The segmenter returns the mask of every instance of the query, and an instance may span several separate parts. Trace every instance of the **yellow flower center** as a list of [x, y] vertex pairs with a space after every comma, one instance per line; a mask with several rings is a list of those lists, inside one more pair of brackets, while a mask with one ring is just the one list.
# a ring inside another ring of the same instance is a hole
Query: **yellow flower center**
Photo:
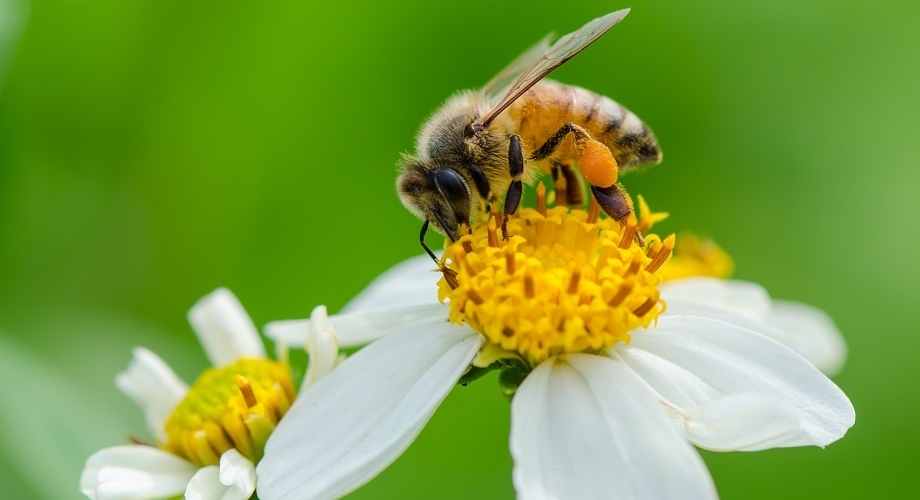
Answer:
[[240, 359], [234, 363], [220, 368], [212, 368], [205, 371], [194, 384], [166, 422], [167, 441], [163, 448], [199, 466], [218, 465], [221, 454], [234, 447], [255, 464], [262, 456], [266, 440], [294, 399], [294, 387], [287, 368], [274, 361], [262, 359]]
[[457, 324], [466, 323], [484, 335], [491, 343], [518, 354], [531, 366], [554, 355], [577, 352], [600, 352], [619, 342], [629, 342], [631, 329], [649, 326], [665, 309], [657, 287], [662, 281], [659, 269], [669, 256], [675, 240], [673, 234], [663, 241], [653, 235], [647, 236], [648, 249], [637, 243], [636, 221], [622, 225], [610, 219], [598, 219], [596, 205], [590, 212], [558, 206], [546, 209], [542, 189], [538, 188], [538, 208], [521, 210], [506, 223], [511, 238], [503, 241], [495, 214], [473, 224], [471, 233], [448, 246], [443, 257], [442, 278], [439, 282], [439, 299], [450, 304], [449, 320]]

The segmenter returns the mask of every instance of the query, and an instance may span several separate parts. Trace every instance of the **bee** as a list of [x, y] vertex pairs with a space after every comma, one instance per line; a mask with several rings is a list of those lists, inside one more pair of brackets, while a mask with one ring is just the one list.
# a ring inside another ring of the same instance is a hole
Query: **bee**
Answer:
[[399, 174], [396, 185], [401, 202], [423, 221], [419, 241], [424, 250], [437, 262], [436, 257], [424, 241], [429, 226], [456, 242], [462, 224], [468, 224], [474, 207], [497, 204], [499, 194], [504, 194], [502, 233], [507, 240], [506, 221], [519, 207], [524, 183], [531, 184], [541, 172], [552, 174], [558, 188], [565, 183], [564, 195], [566, 203], [579, 204], [584, 200], [584, 177], [602, 211], [624, 224], [632, 210], [625, 191], [617, 182], [618, 170], [628, 171], [642, 165], [660, 163], [662, 155], [652, 131], [635, 114], [609, 98], [578, 87], [545, 80], [546, 76], [598, 39], [627, 15], [630, 9], [623, 9], [592, 20], [578, 30], [562, 37], [550, 46], [548, 37], [520, 56], [480, 90], [459, 92], [447, 100], [421, 127], [417, 137], [415, 155], [404, 154], [399, 163]]

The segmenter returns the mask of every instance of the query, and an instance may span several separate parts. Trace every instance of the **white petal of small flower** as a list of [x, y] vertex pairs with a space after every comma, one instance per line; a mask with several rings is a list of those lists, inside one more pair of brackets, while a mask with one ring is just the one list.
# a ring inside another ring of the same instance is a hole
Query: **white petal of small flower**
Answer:
[[[633, 331], [629, 345], [619, 344], [610, 352], [613, 357], [619, 356], [647, 383], [656, 391], [665, 404], [686, 414], [714, 400], [734, 394], [753, 393], [772, 396], [796, 412], [802, 433], [799, 439], [768, 445], [777, 446], [826, 445], [842, 437], [855, 421], [855, 412], [849, 400], [840, 389], [803, 358], [791, 350], [765, 336], [737, 325], [711, 318], [688, 315], [672, 315], [670, 309], [658, 319], [658, 328]], [[739, 417], [762, 418], [759, 413], [750, 413], [750, 406], [738, 406]]]
[[791, 446], [803, 439], [803, 431], [800, 426], [798, 412], [791, 406], [771, 395], [743, 393], [731, 395], [710, 401], [684, 414], [678, 413], [676, 419], [687, 439], [701, 447], [716, 451], [754, 451], [776, 447]]
[[328, 320], [325, 306], [317, 306], [311, 313], [306, 349], [309, 354], [309, 362], [302, 386], [304, 388], [309, 387], [332, 370], [339, 360], [336, 336]]
[[421, 255], [406, 260], [392, 267], [376, 278], [363, 290], [343, 308], [342, 313], [350, 313], [392, 309], [415, 305], [432, 304], [438, 303], [437, 296], [437, 283], [439, 276], [436, 272], [437, 266], [428, 255]]
[[787, 338], [779, 340], [802, 355], [823, 372], [829, 375], [833, 375], [839, 372], [842, 367], [847, 356], [847, 345], [831, 318], [821, 310], [802, 303], [783, 301], [774, 301], [773, 309], [766, 321], [778, 330], [787, 333]]
[[[446, 307], [436, 302], [435, 304], [407, 306], [393, 309], [368, 312], [357, 312], [333, 315], [328, 318], [334, 329], [339, 346], [345, 348], [362, 346], [378, 339], [394, 331], [410, 328], [416, 325], [431, 324], [438, 322], [446, 322]], [[308, 339], [311, 320], [301, 319], [299, 320], [284, 320], [271, 322], [265, 326], [266, 336], [279, 343], [290, 346], [303, 345]]]
[[185, 493], [185, 500], [247, 500], [252, 494], [246, 495], [236, 487], [223, 484], [220, 480], [220, 471], [218, 466], [207, 466], [198, 470], [194, 477], [189, 481]]
[[257, 479], [255, 467], [251, 461], [238, 452], [235, 448], [231, 448], [222, 454], [220, 459], [219, 476], [219, 480], [223, 485], [235, 487], [240, 493], [244, 499], [250, 498], [256, 487], [256, 481]]
[[188, 313], [188, 318], [213, 366], [220, 367], [232, 363], [241, 358], [266, 358], [266, 353], [257, 330], [250, 317], [233, 293], [224, 288], [220, 288], [198, 301]]
[[141, 445], [129, 445], [106, 448], [92, 455], [87, 461], [81, 474], [80, 491], [93, 500], [144, 500], [169, 497], [182, 494], [197, 469], [194, 465], [172, 454], [154, 447]]
[[653, 394], [620, 362], [606, 357], [582, 354], [572, 354], [542, 362], [521, 384], [512, 402], [511, 452], [515, 462], [513, 477], [519, 499], [586, 499], [607, 498], [630, 499], [716, 499], [716, 493], [708, 472], [700, 457], [669, 422]]
[[257, 467], [259, 482], [258, 495], [263, 500], [285, 499], [289, 500], [338, 498], [365, 483], [385, 468], [407, 448], [457, 381], [481, 346], [482, 338], [473, 330], [443, 323], [408, 329], [385, 337], [359, 351], [300, 395], [268, 440], [264, 456]]
[[137, 404], [144, 412], [148, 426], [157, 439], [163, 443], [166, 439], [166, 434], [164, 428], [165, 422], [188, 391], [188, 387], [162, 359], [154, 353], [142, 347], [138, 347], [133, 350], [133, 357], [127, 369], [116, 376], [115, 382], [117, 387]]

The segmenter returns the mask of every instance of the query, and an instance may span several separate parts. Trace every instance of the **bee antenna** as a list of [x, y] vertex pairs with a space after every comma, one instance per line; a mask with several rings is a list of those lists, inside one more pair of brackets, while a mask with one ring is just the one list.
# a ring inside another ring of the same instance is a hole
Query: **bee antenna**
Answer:
[[439, 263], [438, 259], [431, 249], [427, 246], [424, 240], [426, 234], [429, 226], [429, 221], [426, 219], [423, 223], [422, 227], [420, 232], [419, 239], [420, 244], [424, 250], [432, 259], [435, 263]]
[[442, 217], [440, 213], [434, 210], [433, 214], [438, 223], [447, 235], [450, 240], [453, 244], [458, 239], [455, 232], [446, 224]]

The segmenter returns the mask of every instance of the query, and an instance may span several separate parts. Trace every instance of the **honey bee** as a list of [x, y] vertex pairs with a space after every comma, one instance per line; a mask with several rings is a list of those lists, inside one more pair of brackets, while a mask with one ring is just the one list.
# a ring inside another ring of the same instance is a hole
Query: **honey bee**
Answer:
[[461, 224], [468, 224], [473, 210], [483, 202], [491, 206], [497, 203], [499, 194], [504, 193], [502, 235], [509, 237], [504, 223], [519, 207], [524, 183], [531, 184], [540, 172], [551, 173], [558, 186], [565, 184], [564, 196], [567, 203], [580, 204], [584, 199], [584, 178], [590, 185], [592, 194], [607, 215], [625, 224], [631, 210], [628, 197], [617, 181], [619, 168], [628, 171], [642, 165], [660, 163], [661, 153], [652, 131], [634, 114], [613, 100], [584, 89], [542, 79], [598, 39], [627, 15], [630, 9], [623, 9], [592, 20], [578, 30], [562, 37], [550, 46], [548, 37], [520, 56], [480, 90], [459, 92], [450, 98], [422, 125], [417, 137], [416, 155], [404, 154], [399, 163], [398, 195], [405, 206], [424, 221], [419, 236], [421, 246], [437, 262], [436, 257], [423, 241], [430, 225], [454, 242], [458, 239]]

